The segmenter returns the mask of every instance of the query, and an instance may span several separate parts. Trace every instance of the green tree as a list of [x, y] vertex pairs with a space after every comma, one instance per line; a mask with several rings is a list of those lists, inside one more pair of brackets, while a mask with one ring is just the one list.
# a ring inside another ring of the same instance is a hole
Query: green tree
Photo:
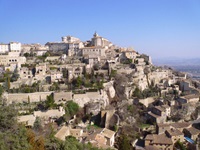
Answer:
[[54, 82], [52, 86], [50, 87], [50, 91], [56, 91], [60, 90], [59, 83], [55, 82]]
[[36, 131], [41, 131], [42, 129], [42, 123], [40, 118], [38, 117], [36, 117], [36, 119], [34, 123], [33, 129]]
[[76, 103], [72, 101], [68, 101], [65, 107], [65, 110], [67, 114], [71, 117], [75, 115], [75, 113], [76, 115], [79, 110], [79, 105]]
[[124, 150], [131, 150], [130, 141], [129, 141], [127, 136], [123, 135], [122, 135], [119, 140], [119, 146], [118, 144], [119, 148], [117, 149]]
[[8, 130], [11, 129], [15, 129], [17, 126], [17, 120], [16, 116], [17, 112], [14, 108], [13, 106], [1, 106], [0, 109], [0, 131]]
[[11, 82], [17, 81], [18, 77], [19, 79], [19, 74], [17, 69], [16, 68], [11, 77]]
[[115, 77], [117, 73], [117, 70], [115, 70], [111, 69], [110, 76], [111, 77]]
[[29, 149], [30, 146], [27, 139], [27, 131], [25, 127], [23, 126], [19, 126], [17, 123], [17, 113], [13, 106], [1, 106], [0, 109], [0, 149], [7, 150], [13, 149], [14, 150], [25, 150]]
[[3, 87], [0, 85], [0, 97], [1, 97], [4, 91]]
[[28, 95], [28, 104], [30, 104], [30, 97]]
[[80, 76], [78, 76], [76, 80], [76, 85], [79, 89], [82, 84], [82, 80]]
[[45, 101], [45, 105], [47, 109], [55, 107], [56, 105], [52, 94], [48, 96], [47, 95], [47, 100]]
[[24, 53], [24, 57], [26, 57], [26, 58], [30, 56], [30, 54], [28, 53]]
[[8, 76], [7, 79], [7, 88], [9, 91], [10, 87], [10, 76]]
[[187, 149], [183, 144], [183, 143], [178, 140], [175, 144], [174, 146], [178, 149], [182, 150], [186, 150]]
[[133, 93], [133, 97], [134, 96], [138, 98], [143, 98], [143, 97], [142, 93], [138, 87], [136, 87]]

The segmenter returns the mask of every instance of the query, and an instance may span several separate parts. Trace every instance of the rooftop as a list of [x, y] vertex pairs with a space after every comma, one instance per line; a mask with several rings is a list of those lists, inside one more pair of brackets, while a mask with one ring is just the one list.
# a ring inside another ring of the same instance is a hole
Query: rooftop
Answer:
[[193, 135], [196, 135], [200, 133], [200, 130], [197, 129], [193, 127], [191, 127], [189, 128], [184, 129], [188, 131]]
[[65, 138], [69, 133], [69, 127], [65, 126], [63, 126], [55, 135], [55, 137], [61, 140], [65, 140]]
[[152, 143], [157, 144], [165, 144], [169, 145], [173, 144], [172, 139], [167, 137], [165, 134], [158, 134], [160, 135], [154, 134], [149, 134], [151, 135], [147, 135], [145, 139], [146, 140], [152, 140]]
[[175, 128], [186, 128], [190, 126], [191, 124], [187, 122], [179, 122], [175, 123], [172, 123], [171, 126]]
[[114, 136], [115, 132], [106, 128], [104, 128], [101, 132], [102, 135], [108, 138], [112, 138]]
[[172, 136], [184, 135], [182, 132], [177, 129], [174, 129], [172, 128], [166, 131], [168, 133]]
[[189, 95], [184, 96], [182, 97], [188, 99], [199, 98], [199, 95], [194, 94], [191, 94]]

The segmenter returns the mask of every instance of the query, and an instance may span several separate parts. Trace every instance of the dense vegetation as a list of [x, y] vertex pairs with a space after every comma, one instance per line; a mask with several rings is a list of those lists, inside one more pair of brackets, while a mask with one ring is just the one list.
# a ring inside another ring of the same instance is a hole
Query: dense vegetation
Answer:
[[[55, 132], [52, 127], [52, 124], [47, 125], [46, 127], [42, 127], [39, 120], [37, 118], [35, 123], [34, 124], [34, 128], [32, 129], [28, 129], [24, 127], [24, 126], [17, 123], [17, 112], [13, 106], [0, 106], [0, 149], [5, 150], [55, 150], [53, 149], [60, 150], [67, 150], [71, 149], [72, 150], [99, 150], [99, 148], [95, 148], [90, 144], [83, 144], [78, 141], [73, 137], [72, 136], [68, 137], [67, 137], [65, 141], [61, 141], [55, 138], [54, 136]], [[78, 109], [76, 105], [71, 102], [70, 101], [67, 108], [68, 108], [71, 115], [75, 113]]]

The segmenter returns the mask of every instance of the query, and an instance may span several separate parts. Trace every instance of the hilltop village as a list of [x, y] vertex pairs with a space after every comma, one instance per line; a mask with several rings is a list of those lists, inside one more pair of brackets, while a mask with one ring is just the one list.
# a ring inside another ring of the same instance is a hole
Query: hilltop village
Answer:
[[[1, 110], [0, 121], [4, 120], [15, 114], [9, 121], [15, 118], [19, 129], [25, 127], [23, 131], [29, 133], [27, 139], [23, 139], [24, 141], [28, 140], [27, 144], [34, 149], [68, 149], [87, 149], [111, 149], [128, 150], [132, 149], [145, 150], [154, 150], [165, 149], [169, 150], [178, 149], [198, 149], [199, 145], [200, 127], [200, 101], [199, 96], [200, 86], [200, 82], [193, 80], [185, 73], [178, 72], [168, 67], [157, 67], [152, 64], [151, 57], [145, 54], [141, 54], [132, 48], [123, 48], [115, 45], [107, 39], [100, 36], [95, 32], [91, 40], [83, 42], [78, 38], [71, 36], [62, 37], [62, 41], [58, 42], [48, 42], [44, 45], [38, 44], [22, 44], [18, 42], [11, 42], [7, 44], [0, 44], [0, 84]], [[1, 128], [5, 129], [9, 124], [7, 121], [4, 125], [0, 123]], [[12, 115], [7, 114], [3, 115], [6, 111], [11, 111]], [[70, 142], [77, 147], [71, 148]], [[5, 130], [0, 130], [2, 136]]]

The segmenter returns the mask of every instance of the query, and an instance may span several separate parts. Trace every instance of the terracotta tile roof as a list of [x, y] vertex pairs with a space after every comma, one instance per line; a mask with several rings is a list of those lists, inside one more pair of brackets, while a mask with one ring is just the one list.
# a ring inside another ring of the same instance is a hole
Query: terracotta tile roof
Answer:
[[115, 132], [106, 128], [104, 128], [101, 132], [102, 135], [108, 138], [112, 138], [114, 136]]
[[191, 124], [187, 122], [179, 122], [175, 123], [172, 123], [171, 126], [175, 128], [186, 128], [190, 126]]
[[153, 143], [158, 144], [166, 144], [170, 145], [173, 144], [172, 139], [167, 137], [165, 134], [162, 134], [158, 135], [154, 134], [153, 136], [154, 140], [153, 138]]
[[189, 131], [192, 135], [196, 135], [200, 133], [200, 130], [197, 129], [193, 127], [192, 127], [185, 129], [185, 130]]
[[145, 139], [146, 140], [152, 140], [152, 144], [165, 144], [169, 145], [173, 144], [172, 139], [167, 137], [165, 134], [158, 134], [160, 135], [154, 134], [150, 134], [152, 135], [147, 135]]
[[170, 124], [164, 123], [158, 123], [157, 126], [160, 127], [165, 127], [170, 126]]
[[174, 136], [184, 135], [182, 132], [177, 129], [174, 129], [172, 128], [166, 131], [167, 132], [169, 133], [169, 135]]
[[55, 137], [61, 140], [65, 140], [65, 137], [69, 135], [69, 127], [65, 126], [63, 126], [55, 135]]
[[145, 140], [153, 140], [153, 134], [148, 134], [145, 138]]

